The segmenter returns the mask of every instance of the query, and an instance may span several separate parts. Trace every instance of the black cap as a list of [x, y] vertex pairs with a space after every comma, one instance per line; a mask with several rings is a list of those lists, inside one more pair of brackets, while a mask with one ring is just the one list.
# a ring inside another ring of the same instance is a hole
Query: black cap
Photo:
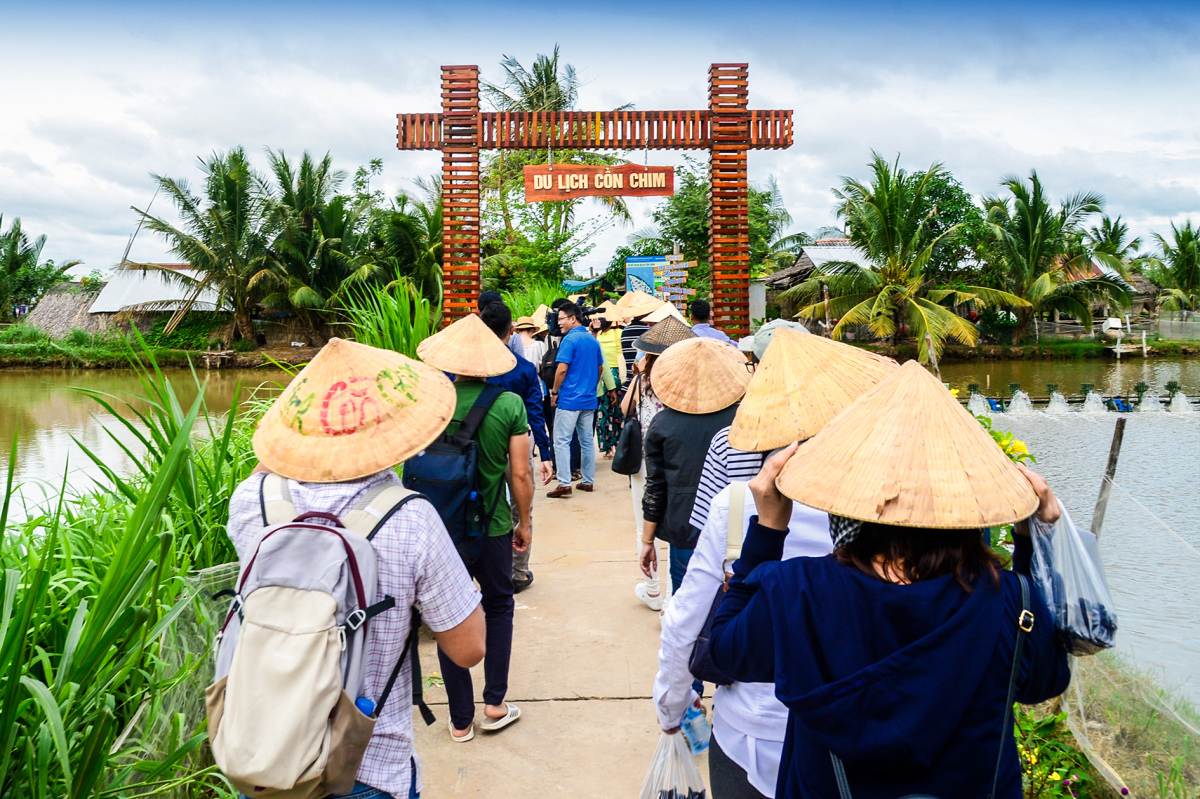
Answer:
[[477, 304], [477, 309], [481, 310], [488, 305], [495, 303], [503, 302], [500, 292], [493, 290], [488, 290], [480, 293]]

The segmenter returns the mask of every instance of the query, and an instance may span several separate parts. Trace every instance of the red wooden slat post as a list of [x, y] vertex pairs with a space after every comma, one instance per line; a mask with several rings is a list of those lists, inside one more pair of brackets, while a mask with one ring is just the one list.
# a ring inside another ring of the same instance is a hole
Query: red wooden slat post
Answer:
[[713, 64], [709, 71], [710, 174], [710, 258], [714, 323], [732, 335], [749, 334], [749, 253], [747, 151], [750, 145], [749, 116], [747, 110], [748, 64]]
[[444, 66], [442, 70], [443, 234], [443, 303], [444, 319], [447, 324], [472, 312], [478, 297], [480, 282], [480, 176], [479, 143], [480, 130], [479, 71], [477, 66]]

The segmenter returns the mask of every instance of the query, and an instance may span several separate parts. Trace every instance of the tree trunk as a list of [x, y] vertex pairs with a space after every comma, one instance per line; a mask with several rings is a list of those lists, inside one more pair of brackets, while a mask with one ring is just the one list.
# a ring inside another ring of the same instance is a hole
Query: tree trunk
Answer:
[[234, 312], [234, 319], [240, 338], [255, 342], [255, 336], [252, 321], [249, 312], [245, 310], [240, 310]]
[[1026, 309], [1017, 309], [1016, 312], [1018, 319], [1018, 323], [1013, 329], [1011, 344], [1014, 346], [1018, 345], [1027, 333], [1033, 317], [1033, 311]]

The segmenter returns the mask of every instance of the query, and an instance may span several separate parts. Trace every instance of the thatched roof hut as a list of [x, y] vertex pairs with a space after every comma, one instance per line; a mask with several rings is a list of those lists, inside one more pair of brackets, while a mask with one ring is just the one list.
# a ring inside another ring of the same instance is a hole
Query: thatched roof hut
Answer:
[[108, 317], [90, 314], [89, 309], [97, 297], [95, 292], [85, 290], [78, 281], [60, 284], [52, 288], [43, 295], [36, 306], [24, 319], [25, 324], [41, 330], [53, 339], [60, 339], [66, 336], [74, 329], [80, 329], [92, 334], [103, 332], [108, 326]]

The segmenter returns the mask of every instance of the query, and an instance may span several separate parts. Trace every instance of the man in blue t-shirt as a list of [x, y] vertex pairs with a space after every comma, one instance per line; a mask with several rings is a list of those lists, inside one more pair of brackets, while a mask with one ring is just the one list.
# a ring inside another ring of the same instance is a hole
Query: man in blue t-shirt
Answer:
[[558, 366], [550, 398], [555, 407], [553, 440], [556, 456], [558, 486], [547, 493], [550, 498], [568, 497], [572, 492], [569, 449], [573, 433], [578, 435], [582, 453], [582, 480], [577, 486], [581, 491], [590, 492], [594, 489], [596, 455], [593, 440], [594, 413], [598, 407], [598, 387], [602, 376], [603, 358], [600, 345], [582, 324], [582, 313], [575, 303], [566, 303], [558, 308], [558, 324], [564, 333], [556, 359]]

